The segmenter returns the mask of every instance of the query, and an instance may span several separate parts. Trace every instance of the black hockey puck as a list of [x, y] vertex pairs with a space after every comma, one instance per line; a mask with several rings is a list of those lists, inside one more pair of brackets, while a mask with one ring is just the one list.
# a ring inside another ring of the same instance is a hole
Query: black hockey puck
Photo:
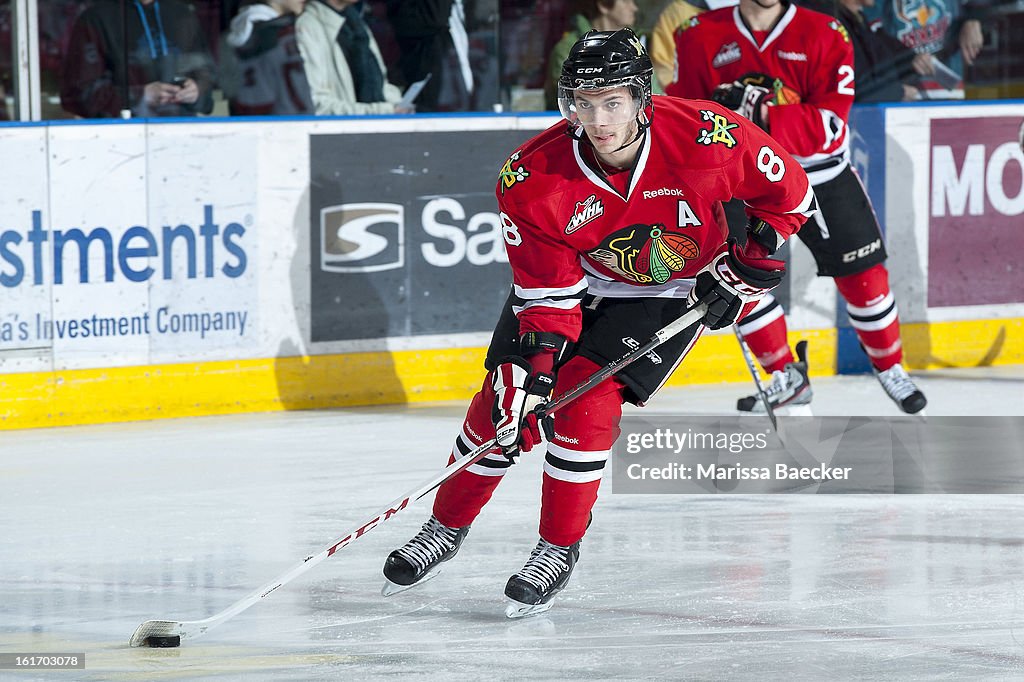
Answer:
[[178, 635], [166, 636], [158, 636], [154, 635], [146, 638], [146, 643], [149, 647], [156, 648], [170, 648], [179, 647], [181, 642], [181, 637]]

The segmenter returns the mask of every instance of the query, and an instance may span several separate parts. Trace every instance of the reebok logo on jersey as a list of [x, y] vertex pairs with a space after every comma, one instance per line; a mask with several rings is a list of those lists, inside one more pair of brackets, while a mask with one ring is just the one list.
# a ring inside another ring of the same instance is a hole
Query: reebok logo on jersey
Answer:
[[554, 438], [555, 440], [574, 445], [580, 445], [578, 438], [572, 438], [564, 436], [558, 433], [555, 433]]
[[604, 211], [603, 204], [596, 196], [592, 194], [584, 202], [576, 202], [574, 214], [565, 228], [565, 234], [571, 234], [602, 215]]
[[713, 68], [720, 68], [725, 65], [738, 61], [741, 57], [741, 50], [737, 42], [734, 41], [722, 46], [714, 58], [712, 64]]
[[673, 197], [680, 197], [684, 196], [683, 191], [677, 188], [661, 188], [656, 190], [643, 192], [643, 199], [651, 199], [664, 196]]
[[780, 49], [777, 53], [778, 57], [785, 60], [806, 62], [809, 59], [805, 53], [785, 51]]

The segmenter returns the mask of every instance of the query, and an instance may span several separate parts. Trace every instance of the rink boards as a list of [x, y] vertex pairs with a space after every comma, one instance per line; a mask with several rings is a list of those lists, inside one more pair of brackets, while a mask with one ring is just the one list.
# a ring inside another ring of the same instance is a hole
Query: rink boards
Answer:
[[[483, 115], [411, 118], [210, 120], [91, 124], [59, 123], [0, 126], [1, 182], [9, 190], [0, 208], [0, 429], [236, 412], [466, 398], [482, 380], [481, 358], [510, 279], [493, 194], [497, 171], [518, 144], [557, 120], [547, 115]], [[864, 108], [855, 113], [854, 157], [888, 232], [891, 279], [900, 307], [908, 365], [915, 368], [1024, 363], [1024, 279], [1016, 255], [1024, 248], [1022, 155], [1016, 141], [1024, 106], [1005, 104]], [[798, 243], [791, 254], [791, 277], [782, 292], [794, 338], [810, 338], [812, 374], [829, 374], [856, 366], [860, 359], [830, 280], [815, 277], [811, 255]], [[704, 338], [673, 378], [673, 384], [744, 380], [747, 375], [731, 335], [717, 334]]]

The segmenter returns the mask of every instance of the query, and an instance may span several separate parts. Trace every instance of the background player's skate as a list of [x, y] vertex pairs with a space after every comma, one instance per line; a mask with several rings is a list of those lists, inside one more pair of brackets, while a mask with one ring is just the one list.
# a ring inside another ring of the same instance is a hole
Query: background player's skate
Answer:
[[[784, 407], [790, 407], [791, 411], [802, 407], [800, 414], [810, 415], [810, 405], [813, 395], [808, 374], [807, 341], [802, 340], [795, 345], [797, 360], [786, 364], [783, 369], [772, 372], [771, 380], [765, 390], [766, 397], [773, 410]], [[755, 412], [764, 412], [765, 408], [760, 397], [756, 394], [738, 399], [737, 404], [738, 411]]]

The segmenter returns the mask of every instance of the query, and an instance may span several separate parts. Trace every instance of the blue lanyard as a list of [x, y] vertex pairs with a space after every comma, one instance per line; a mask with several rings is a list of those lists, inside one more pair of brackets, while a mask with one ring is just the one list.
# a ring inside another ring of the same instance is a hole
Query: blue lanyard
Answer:
[[139, 0], [135, 0], [135, 5], [140, 17], [150, 51], [151, 57], [154, 61], [160, 56], [166, 56], [169, 52], [168, 47], [162, 23], [158, 0], [154, 4], [154, 11], [157, 25], [158, 35], [160, 42], [161, 52], [158, 54], [146, 16], [142, 6]]

